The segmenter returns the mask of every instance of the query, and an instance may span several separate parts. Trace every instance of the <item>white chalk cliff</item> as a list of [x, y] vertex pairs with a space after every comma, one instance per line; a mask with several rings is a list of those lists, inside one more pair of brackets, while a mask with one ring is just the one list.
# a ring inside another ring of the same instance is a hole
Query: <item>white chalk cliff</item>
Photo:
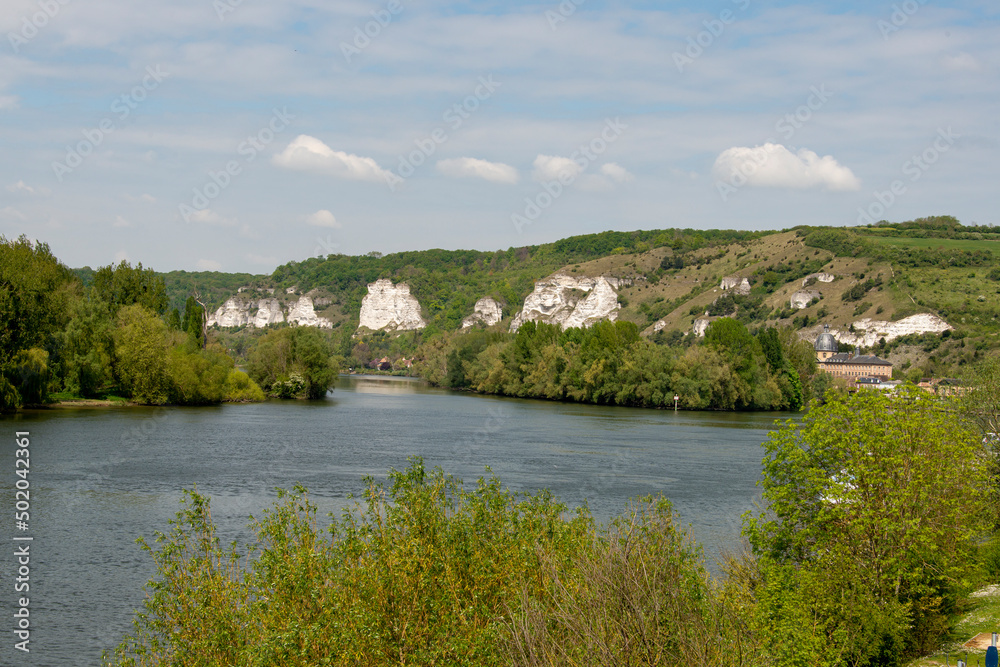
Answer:
[[820, 292], [813, 290], [800, 290], [793, 293], [789, 298], [790, 308], [795, 309], [803, 309], [809, 306], [814, 298], [818, 298], [821, 296]]
[[806, 277], [802, 279], [802, 285], [805, 286], [809, 283], [811, 279], [815, 279], [814, 282], [817, 281], [825, 283], [830, 283], [835, 280], [836, 276], [832, 274], [824, 272], [808, 274]]
[[256, 328], [263, 328], [271, 324], [281, 323], [285, 321], [285, 316], [280, 303], [276, 298], [266, 298], [259, 301], [257, 313], [253, 320], [252, 325]]
[[732, 293], [740, 295], [748, 295], [751, 290], [751, 286], [747, 278], [736, 275], [732, 275], [723, 278], [720, 284], [720, 288], [725, 291], [732, 290]]
[[252, 320], [250, 313], [252, 306], [252, 302], [247, 300], [235, 297], [231, 297], [211, 315], [207, 319], [207, 326], [217, 325], [221, 327], [239, 327], [249, 324]]
[[[278, 299], [274, 298], [264, 298], [257, 301], [245, 298], [231, 297], [208, 318], [207, 325], [228, 328], [247, 326], [254, 328], [263, 328], [271, 324], [286, 322], [286, 316]], [[332, 328], [332, 323], [327, 319], [316, 316], [313, 307], [313, 300], [309, 297], [303, 295], [288, 313], [288, 321], [304, 326], [315, 326], [325, 328]]]
[[462, 323], [462, 328], [468, 328], [478, 323], [482, 323], [486, 326], [491, 326], [501, 321], [502, 317], [502, 307], [498, 302], [489, 297], [485, 297], [478, 300], [475, 305], [473, 314], [465, 318]]
[[332, 323], [329, 319], [317, 316], [315, 312], [313, 299], [309, 296], [303, 295], [298, 300], [290, 309], [287, 317], [287, 321], [292, 324], [296, 324], [300, 326], [306, 326], [322, 328], [332, 328]]
[[562, 274], [556, 274], [535, 283], [533, 292], [526, 297], [522, 310], [514, 317], [509, 330], [516, 332], [524, 322], [533, 321], [559, 325], [564, 329], [572, 327], [588, 327], [601, 320], [616, 320], [620, 307], [611, 280], [603, 276], [595, 278], [583, 277], [573, 277]]
[[[934, 314], [916, 314], [894, 322], [875, 320], [868, 318], [864, 318], [853, 323], [854, 331], [833, 329], [829, 331], [837, 341], [845, 345], [870, 347], [883, 338], [888, 342], [896, 338], [910, 334], [939, 333], [954, 328], [945, 321]], [[813, 343], [822, 330], [818, 328], [804, 337]]]
[[373, 331], [382, 330], [408, 330], [421, 329], [427, 326], [421, 315], [420, 305], [416, 298], [412, 296], [406, 283], [395, 285], [389, 279], [380, 279], [367, 286], [369, 292], [362, 300], [360, 315], [359, 328], [366, 328]]

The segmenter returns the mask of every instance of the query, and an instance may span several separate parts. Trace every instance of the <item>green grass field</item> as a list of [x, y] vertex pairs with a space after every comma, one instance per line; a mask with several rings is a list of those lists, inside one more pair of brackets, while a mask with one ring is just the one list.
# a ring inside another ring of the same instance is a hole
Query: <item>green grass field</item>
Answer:
[[894, 247], [907, 248], [934, 249], [938, 248], [968, 250], [985, 250], [996, 253], [1000, 253], [1000, 240], [992, 240], [929, 238], [897, 237], [867, 235], [864, 237], [878, 243]]

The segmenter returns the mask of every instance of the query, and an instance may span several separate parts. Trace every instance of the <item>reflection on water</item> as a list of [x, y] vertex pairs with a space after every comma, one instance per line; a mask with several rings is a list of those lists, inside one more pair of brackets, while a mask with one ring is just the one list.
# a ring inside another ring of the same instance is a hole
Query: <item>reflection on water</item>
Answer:
[[[777, 415], [658, 411], [480, 396], [443, 390], [414, 379], [379, 376], [341, 376], [334, 393], [320, 402], [283, 401], [209, 408], [50, 410], [0, 419], [7, 431], [32, 431], [32, 653], [15, 655], [10, 641], [0, 646], [0, 664], [39, 665], [98, 665], [101, 649], [112, 647], [128, 629], [133, 612], [143, 601], [143, 585], [153, 574], [152, 560], [135, 545], [137, 536], [169, 531], [168, 521], [178, 511], [182, 488], [195, 488], [212, 497], [212, 511], [222, 542], [252, 539], [246, 523], [275, 501], [275, 488], [304, 484], [322, 512], [340, 512], [362, 488], [365, 475], [384, 480], [387, 470], [405, 468], [411, 455], [471, 483], [485, 474], [486, 465], [511, 489], [531, 491], [547, 488], [572, 507], [586, 502], [600, 521], [621, 511], [629, 497], [661, 492], [670, 497], [683, 522], [689, 524], [710, 557], [738, 539], [740, 514], [753, 506], [762, 453], [760, 445]], [[3, 475], [1, 506], [13, 506], [13, 477]], [[13, 447], [0, 448], [4, 470], [13, 470]], [[0, 574], [9, 581], [12, 559], [0, 556]], [[11, 609], [14, 592], [7, 586], [5, 602]], [[13, 527], [2, 525], [9, 543]]]

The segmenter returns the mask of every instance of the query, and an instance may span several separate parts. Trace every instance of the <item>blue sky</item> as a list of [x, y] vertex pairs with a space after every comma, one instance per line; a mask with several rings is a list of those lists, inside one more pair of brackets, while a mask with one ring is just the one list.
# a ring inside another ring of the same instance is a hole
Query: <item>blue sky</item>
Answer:
[[967, 224], [998, 224], [996, 159], [1000, 145], [1000, 9], [992, 2], [795, 3], [730, 0], [706, 3], [521, 2], [178, 0], [6, 0], [0, 20], [0, 234], [42, 239], [70, 266], [99, 266], [125, 258], [154, 268], [268, 273], [278, 264], [332, 252], [355, 254], [439, 247], [493, 249], [547, 242], [574, 234], [665, 227], [779, 229], [801, 224], [844, 225], [951, 213]]

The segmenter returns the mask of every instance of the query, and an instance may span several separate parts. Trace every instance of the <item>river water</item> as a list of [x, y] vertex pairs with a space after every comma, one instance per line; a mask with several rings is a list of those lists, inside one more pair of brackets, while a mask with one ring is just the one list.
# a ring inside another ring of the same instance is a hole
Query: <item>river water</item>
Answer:
[[[0, 419], [4, 430], [0, 458], [0, 534], [9, 547], [0, 551], [0, 603], [5, 609], [0, 627], [0, 665], [98, 665], [102, 650], [116, 646], [143, 600], [143, 585], [155, 572], [151, 558], [139, 549], [135, 538], [169, 530], [168, 521], [178, 512], [182, 489], [195, 487], [212, 498], [212, 514], [223, 542], [249, 539], [247, 520], [275, 502], [275, 487], [307, 486], [321, 513], [338, 512], [349, 503], [347, 494], [362, 492], [365, 475], [384, 479], [389, 468], [405, 469], [408, 456], [421, 455], [428, 469], [437, 465], [471, 485], [489, 467], [510, 489], [532, 491], [547, 488], [571, 507], [586, 502], [601, 521], [620, 512], [632, 496], [663, 492], [703, 546], [710, 565], [722, 550], [739, 546], [739, 515], [755, 506], [763, 442], [775, 419], [790, 418], [788, 414], [679, 412], [593, 406], [470, 395], [433, 388], [418, 380], [356, 376], [339, 378], [335, 391], [320, 402], [283, 401], [204, 408], [102, 408], [35, 411]], [[14, 650], [14, 628], [16, 561], [14, 536], [30, 536], [30, 654]], [[30, 431], [31, 517], [28, 532], [15, 530], [15, 431]]]

